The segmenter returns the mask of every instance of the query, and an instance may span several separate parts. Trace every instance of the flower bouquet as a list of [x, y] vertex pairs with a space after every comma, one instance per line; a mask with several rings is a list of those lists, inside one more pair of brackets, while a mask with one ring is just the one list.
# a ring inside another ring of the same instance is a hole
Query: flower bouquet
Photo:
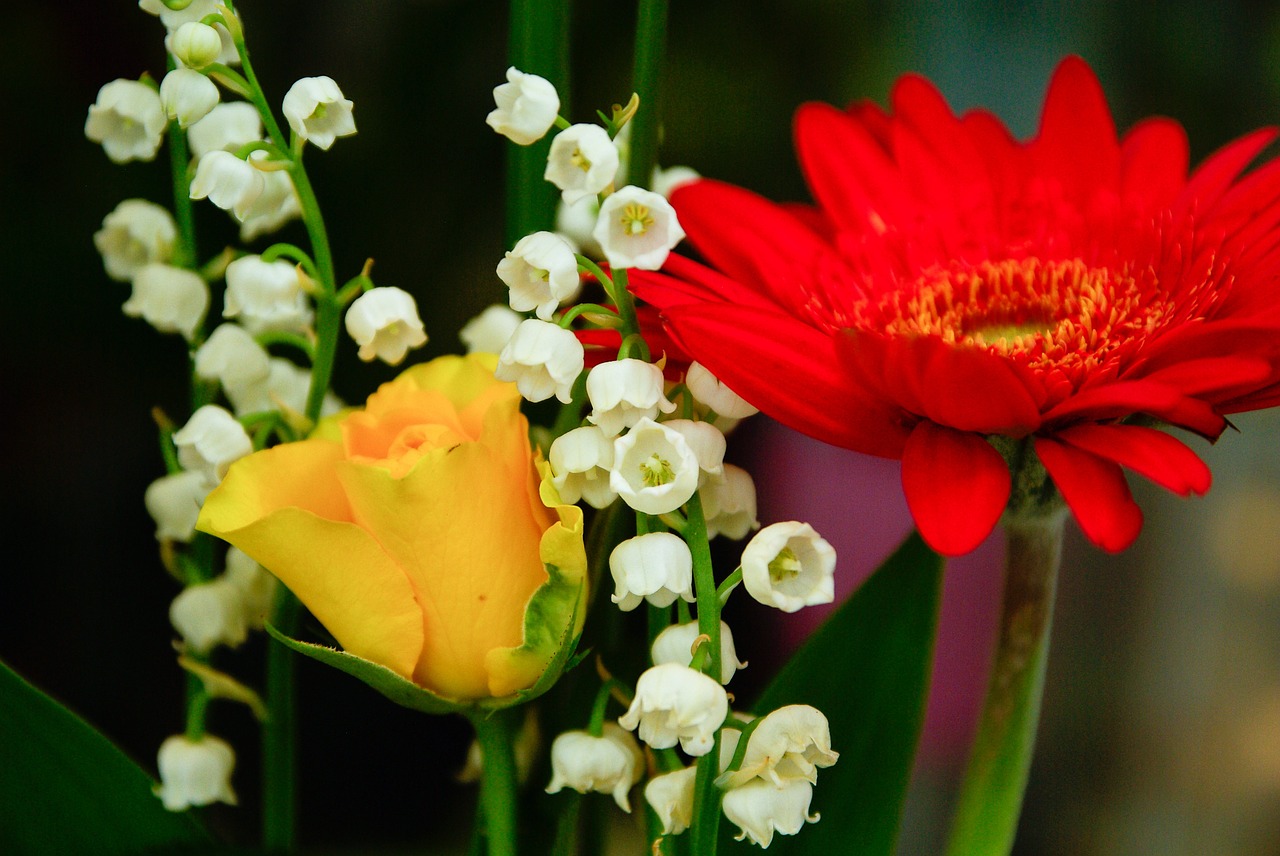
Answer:
[[[429, 853], [706, 854], [762, 848], [801, 853], [894, 854], [926, 709], [945, 558], [971, 553], [1002, 527], [1006, 564], [990, 677], [949, 828], [931, 852], [980, 856], [1012, 852], [1035, 743], [1064, 530], [1071, 521], [1098, 549], [1125, 551], [1144, 525], [1126, 470], [1184, 497], [1209, 491], [1210, 469], [1183, 437], [1220, 438], [1231, 415], [1280, 403], [1280, 179], [1275, 161], [1250, 168], [1276, 132], [1263, 129], [1228, 143], [1193, 169], [1181, 125], [1155, 117], [1118, 134], [1099, 81], [1082, 58], [1066, 56], [1052, 73], [1035, 135], [1020, 141], [991, 112], [955, 112], [924, 77], [901, 76], [887, 103], [803, 104], [795, 115], [795, 145], [813, 204], [789, 205], [688, 169], [658, 167], [667, 4], [640, 2], [631, 87], [581, 123], [568, 119], [567, 12], [559, 3], [513, 3], [511, 60], [485, 121], [507, 141], [507, 251], [495, 249], [494, 304], [459, 331], [467, 353], [413, 360], [428, 340], [414, 292], [376, 282], [372, 260], [345, 271], [336, 258], [309, 161], [358, 132], [355, 102], [331, 76], [301, 77], [280, 96], [262, 85], [252, 60], [254, 6], [229, 0], [140, 0], [163, 29], [166, 72], [104, 84], [83, 128], [113, 162], [151, 161], [167, 148], [172, 198], [122, 200], [93, 237], [108, 277], [131, 286], [123, 311], [189, 346], [189, 411], [154, 411], [161, 453], [146, 497], [163, 567], [176, 581], [170, 614], [186, 688], [182, 727], [160, 742], [154, 767], [135, 765], [89, 726], [5, 668], [0, 698], [10, 717], [0, 734], [12, 786], [49, 794], [69, 820], [56, 828], [7, 799], [0, 839], [14, 853], [299, 852], [298, 657], [318, 662], [422, 717], [422, 731], [464, 720], [470, 742], [456, 788], [476, 790], [473, 820], [430, 819], [416, 850]], [[837, 551], [810, 523], [761, 519], [751, 469], [725, 461], [742, 422], [760, 413], [824, 443], [901, 463], [901, 487], [917, 530], [772, 673], [741, 692], [743, 659], [766, 656], [783, 624], [836, 599]], [[237, 803], [237, 746], [218, 734], [217, 711], [231, 705], [250, 710], [262, 733], [259, 841], [220, 843], [204, 806]], [[354, 342], [357, 359], [398, 367], [360, 401], [344, 403], [332, 389], [334, 367]], [[216, 208], [232, 218], [239, 241], [211, 255], [200, 251], [200, 219]], [[270, 637], [256, 666], [235, 650], [253, 633]]]

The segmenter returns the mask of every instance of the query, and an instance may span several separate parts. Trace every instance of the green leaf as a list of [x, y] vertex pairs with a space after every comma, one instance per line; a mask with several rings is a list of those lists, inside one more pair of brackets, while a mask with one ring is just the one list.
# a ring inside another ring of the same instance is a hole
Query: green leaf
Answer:
[[[942, 561], [914, 532], [844, 605], [839, 608], [791, 659], [752, 708], [760, 715], [788, 704], [809, 704], [821, 710], [829, 719], [833, 748], [841, 754], [835, 766], [820, 771], [811, 810], [822, 815], [819, 823], [807, 825], [795, 836], [775, 836], [769, 854], [847, 853], [862, 856], [891, 856], [898, 835], [899, 821], [925, 711], [939, 604]], [[730, 840], [738, 830], [727, 821], [721, 825], [721, 848], [730, 852], [744, 852], [748, 845]]]
[[153, 793], [154, 781], [105, 737], [0, 662], [0, 806], [0, 853], [52, 853], [134, 854], [144, 852], [190, 852], [195, 848], [207, 848], [214, 840], [189, 812], [169, 813]]

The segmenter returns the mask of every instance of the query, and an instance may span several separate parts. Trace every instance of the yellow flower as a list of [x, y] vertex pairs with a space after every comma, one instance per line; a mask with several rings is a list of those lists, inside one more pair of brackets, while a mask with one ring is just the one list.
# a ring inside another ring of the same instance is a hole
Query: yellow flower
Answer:
[[411, 368], [370, 396], [365, 409], [326, 419], [311, 439], [259, 452], [237, 462], [203, 506], [197, 527], [227, 540], [257, 560], [290, 588], [351, 656], [378, 664], [436, 696], [462, 704], [511, 696], [534, 686], [580, 632], [585, 600], [585, 559], [580, 508], [559, 503], [547, 469], [532, 453], [516, 386], [493, 379], [494, 356], [443, 357]]

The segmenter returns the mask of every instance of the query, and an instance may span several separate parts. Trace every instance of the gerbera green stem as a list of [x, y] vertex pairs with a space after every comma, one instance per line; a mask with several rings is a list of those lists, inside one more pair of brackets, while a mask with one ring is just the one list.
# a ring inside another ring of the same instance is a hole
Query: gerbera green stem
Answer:
[[[556, 86], [563, 114], [569, 114], [569, 76], [568, 69], [569, 17], [567, 0], [510, 0], [509, 63], [522, 71], [542, 76]], [[508, 248], [529, 233], [554, 228], [556, 188], [543, 179], [552, 134], [529, 146], [507, 145], [506, 210], [506, 241]]]
[[516, 856], [517, 779], [513, 743], [517, 715], [510, 709], [495, 712], [489, 715], [477, 714], [472, 717], [483, 760], [483, 765], [479, 801], [479, 813], [483, 815], [486, 835], [488, 856]]
[[1064, 514], [1060, 512], [1041, 517], [1022, 517], [1006, 523], [1007, 552], [1005, 581], [998, 642], [984, 706], [961, 791], [946, 852], [947, 856], [1006, 856], [1012, 849], [1031, 760], [1042, 697], [1057, 573], [1060, 561]]
[[633, 91], [639, 95], [640, 107], [632, 121], [628, 183], [643, 188], [649, 187], [657, 153], [660, 116], [660, 83], [665, 51], [668, 10], [668, 0], [638, 0], [633, 76]]

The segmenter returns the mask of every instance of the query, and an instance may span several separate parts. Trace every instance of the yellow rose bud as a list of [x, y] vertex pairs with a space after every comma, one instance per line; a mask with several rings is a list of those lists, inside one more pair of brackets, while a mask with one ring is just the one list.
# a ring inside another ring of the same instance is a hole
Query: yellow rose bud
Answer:
[[328, 629], [349, 655], [377, 664], [437, 696], [461, 704], [496, 700], [532, 688], [580, 632], [585, 600], [585, 556], [580, 509], [559, 503], [547, 469], [534, 460], [516, 386], [493, 379], [494, 356], [444, 357], [409, 369], [371, 395], [364, 409], [326, 419], [311, 439], [258, 452], [236, 463], [203, 506], [197, 527], [233, 543], [277, 576]]

